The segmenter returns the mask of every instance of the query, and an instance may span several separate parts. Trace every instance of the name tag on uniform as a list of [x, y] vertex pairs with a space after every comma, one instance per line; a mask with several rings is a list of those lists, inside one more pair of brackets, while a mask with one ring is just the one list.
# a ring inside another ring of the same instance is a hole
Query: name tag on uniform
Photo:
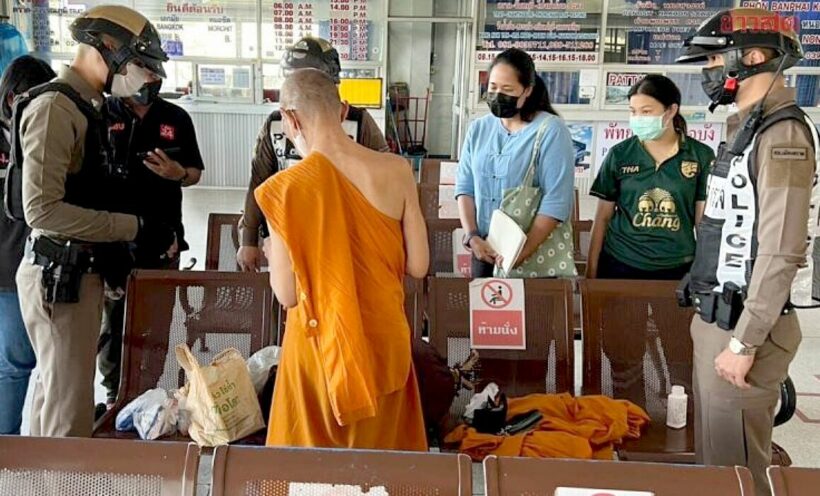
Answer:
[[622, 175], [626, 175], [639, 173], [640, 171], [640, 166], [638, 165], [625, 165], [620, 167], [620, 171]]
[[771, 149], [771, 160], [806, 160], [808, 156], [808, 150], [805, 148], [776, 147]]

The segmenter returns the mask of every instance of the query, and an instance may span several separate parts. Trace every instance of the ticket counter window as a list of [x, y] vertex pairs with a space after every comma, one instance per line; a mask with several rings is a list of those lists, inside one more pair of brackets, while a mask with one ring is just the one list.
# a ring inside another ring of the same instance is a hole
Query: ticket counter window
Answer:
[[199, 65], [198, 72], [199, 97], [212, 97], [236, 100], [243, 100], [250, 101], [253, 97], [252, 74], [252, 66], [203, 65]]

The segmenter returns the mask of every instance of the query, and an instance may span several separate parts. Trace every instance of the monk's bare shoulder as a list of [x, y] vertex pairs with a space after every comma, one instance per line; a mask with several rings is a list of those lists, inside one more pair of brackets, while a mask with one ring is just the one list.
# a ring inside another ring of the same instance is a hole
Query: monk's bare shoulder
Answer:
[[407, 159], [392, 153], [379, 152], [368, 149], [363, 149], [367, 156], [368, 161], [382, 169], [386, 173], [394, 180], [405, 180], [409, 177], [412, 177], [412, 168]]

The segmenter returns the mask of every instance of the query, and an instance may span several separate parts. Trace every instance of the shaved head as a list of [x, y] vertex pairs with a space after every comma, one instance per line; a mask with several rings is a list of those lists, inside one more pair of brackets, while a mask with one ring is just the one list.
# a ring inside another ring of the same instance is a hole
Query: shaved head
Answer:
[[324, 72], [313, 68], [295, 70], [285, 81], [281, 89], [280, 98], [280, 105], [283, 110], [296, 110], [301, 116], [319, 116], [336, 115], [340, 113], [342, 104], [339, 95], [338, 89], [333, 79]]

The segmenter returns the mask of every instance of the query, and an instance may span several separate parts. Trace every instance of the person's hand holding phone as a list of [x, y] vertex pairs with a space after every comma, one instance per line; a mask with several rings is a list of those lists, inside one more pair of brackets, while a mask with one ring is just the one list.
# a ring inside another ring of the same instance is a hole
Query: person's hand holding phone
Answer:
[[173, 181], [183, 181], [187, 174], [186, 169], [178, 162], [170, 158], [166, 152], [158, 148], [151, 151], [147, 152], [143, 159], [143, 164], [156, 174], [165, 179]]

